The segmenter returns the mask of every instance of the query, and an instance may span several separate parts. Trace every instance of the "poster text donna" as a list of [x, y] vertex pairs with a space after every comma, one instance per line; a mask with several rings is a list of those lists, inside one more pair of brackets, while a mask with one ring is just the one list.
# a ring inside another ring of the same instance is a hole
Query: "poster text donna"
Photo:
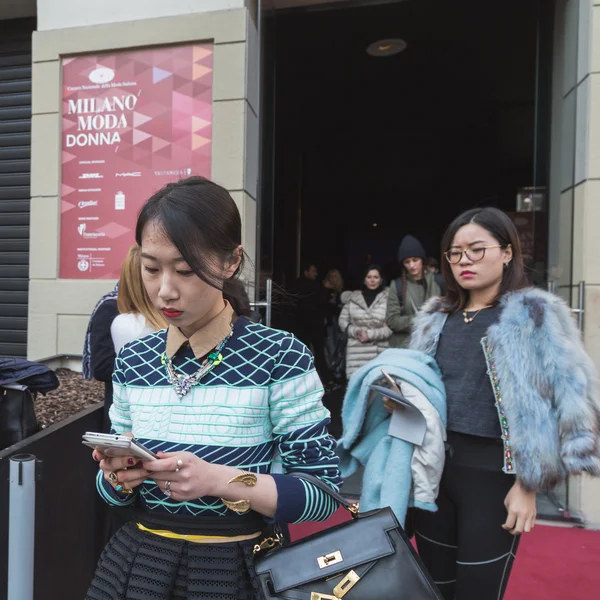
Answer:
[[66, 134], [65, 144], [67, 148], [75, 146], [93, 146], [118, 144], [121, 140], [119, 131], [128, 128], [127, 112], [131, 113], [135, 108], [138, 98], [132, 94], [100, 98], [81, 98], [68, 101], [68, 114], [77, 116], [77, 134], [70, 133]]

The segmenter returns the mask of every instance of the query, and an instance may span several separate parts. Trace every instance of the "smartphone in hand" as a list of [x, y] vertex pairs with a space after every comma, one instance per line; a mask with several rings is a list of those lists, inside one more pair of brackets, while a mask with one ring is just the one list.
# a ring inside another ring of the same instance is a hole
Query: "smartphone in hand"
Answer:
[[82, 437], [82, 444], [97, 450], [106, 456], [110, 457], [125, 456], [132, 456], [144, 460], [156, 460], [158, 456], [135, 439], [124, 435], [93, 432], [86, 432]]
[[400, 383], [398, 382], [393, 378], [383, 369], [381, 369], [381, 371], [383, 375], [390, 384], [392, 390], [396, 391], [401, 394], [402, 394]]

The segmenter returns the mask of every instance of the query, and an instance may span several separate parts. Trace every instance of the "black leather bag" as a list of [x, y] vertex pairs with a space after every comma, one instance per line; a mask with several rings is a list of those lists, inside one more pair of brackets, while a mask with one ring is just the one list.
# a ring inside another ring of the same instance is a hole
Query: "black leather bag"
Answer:
[[[357, 508], [314, 476], [297, 473], [290, 474], [311, 482], [330, 495], [353, 514], [352, 520], [299, 540], [286, 546], [275, 548], [263, 555], [257, 554], [255, 568], [266, 600], [396, 600], [442, 600], [442, 596], [390, 507], [359, 514]], [[262, 541], [261, 548], [274, 547], [279, 540], [272, 538]]]
[[29, 389], [16, 389], [0, 387], [0, 450], [17, 443], [39, 431], [39, 425], [36, 416], [34, 406], [34, 396]]

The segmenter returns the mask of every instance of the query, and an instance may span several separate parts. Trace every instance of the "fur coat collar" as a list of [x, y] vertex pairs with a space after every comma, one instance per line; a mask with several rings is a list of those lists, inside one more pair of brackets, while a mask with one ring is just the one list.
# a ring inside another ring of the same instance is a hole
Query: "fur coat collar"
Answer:
[[[551, 489], [568, 475], [584, 473], [600, 476], [600, 407], [597, 394], [597, 375], [593, 363], [585, 352], [580, 333], [565, 302], [558, 297], [542, 290], [530, 288], [506, 294], [501, 301], [503, 308], [499, 321], [489, 328], [482, 344], [495, 393], [505, 445], [505, 472], [516, 474], [520, 482], [526, 489], [540, 491]], [[423, 306], [414, 323], [410, 347], [435, 356], [438, 340], [447, 318], [441, 298], [433, 298]]]

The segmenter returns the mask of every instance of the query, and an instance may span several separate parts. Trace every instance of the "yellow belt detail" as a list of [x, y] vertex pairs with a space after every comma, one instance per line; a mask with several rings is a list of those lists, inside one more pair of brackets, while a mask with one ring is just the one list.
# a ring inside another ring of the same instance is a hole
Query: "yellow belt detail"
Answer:
[[152, 534], [171, 539], [175, 539], [182, 540], [194, 543], [206, 544], [209, 543], [229, 543], [253, 539], [261, 535], [261, 531], [249, 534], [236, 536], [217, 536], [197, 535], [179, 534], [166, 530], [155, 530], [147, 528], [140, 523], [136, 523], [137, 527], [141, 530]]

